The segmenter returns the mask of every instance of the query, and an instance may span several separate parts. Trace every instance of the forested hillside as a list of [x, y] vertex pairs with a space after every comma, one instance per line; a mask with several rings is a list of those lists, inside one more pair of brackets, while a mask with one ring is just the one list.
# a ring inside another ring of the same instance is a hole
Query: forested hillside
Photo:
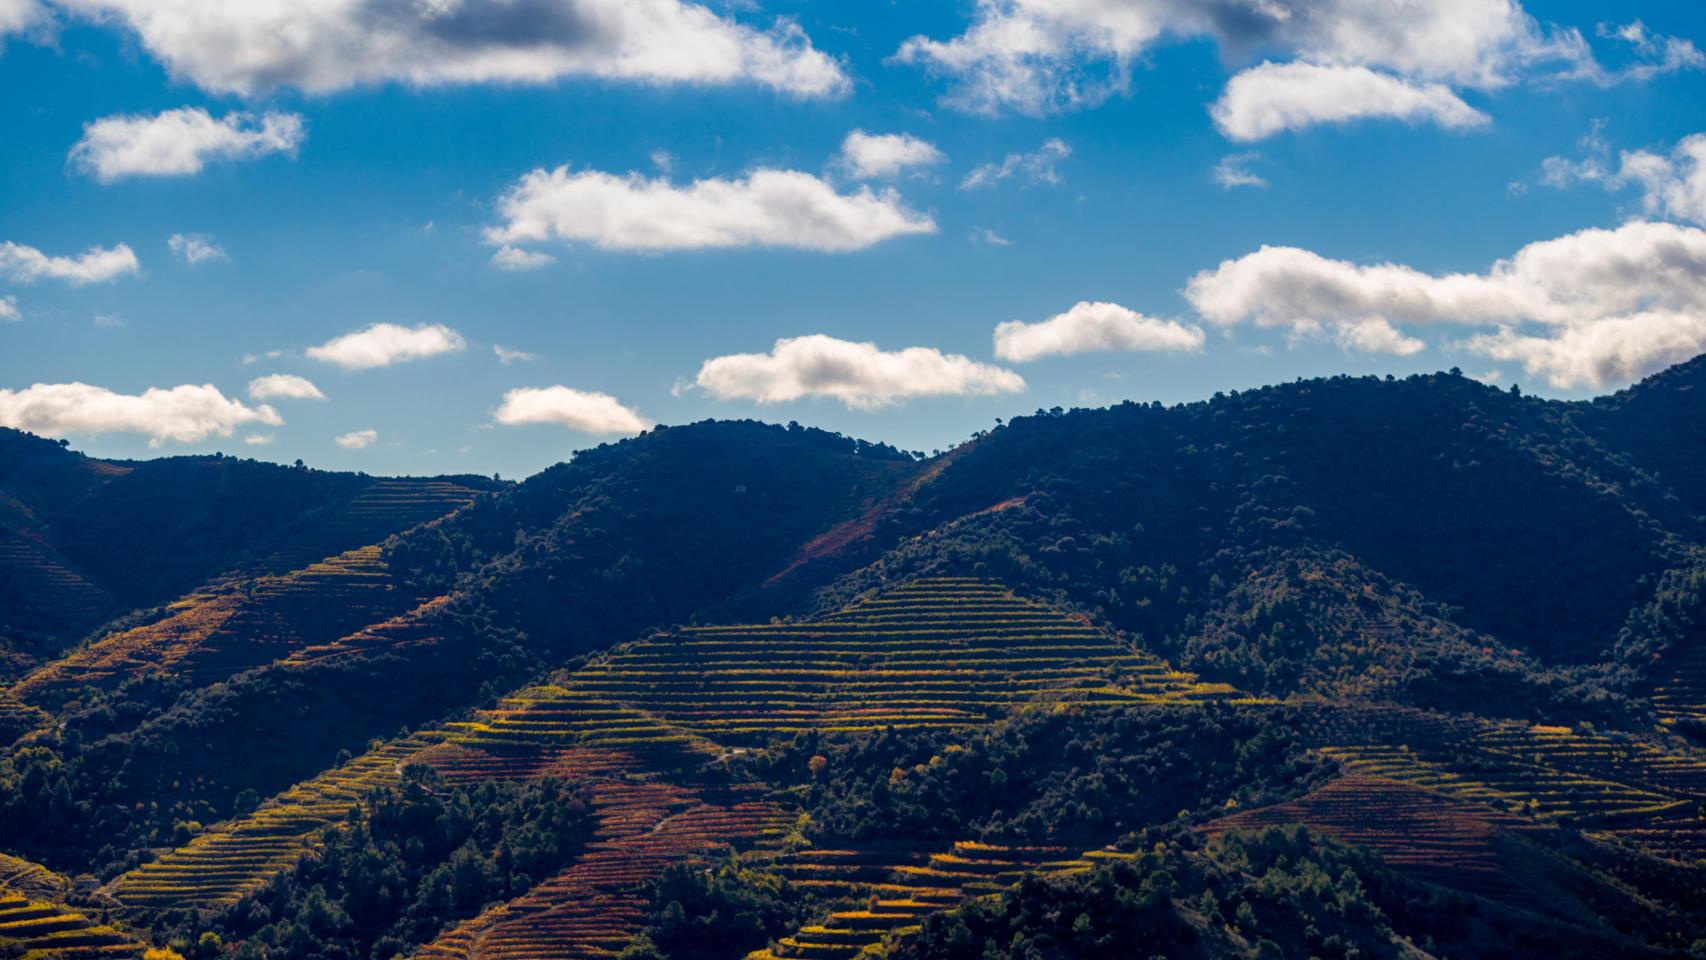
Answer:
[[705, 421], [583, 451], [518, 485], [467, 477], [389, 480], [216, 457], [109, 463], [22, 433], [0, 433], [0, 854], [0, 907], [102, 931], [86, 944], [40, 945], [0, 924], [0, 956], [127, 956], [151, 945], [189, 958], [610, 957], [690, 960], [1126, 956], [1136, 941], [1167, 957], [1706, 956], [1706, 453], [1706, 357], [1591, 403], [1536, 399], [1457, 375], [1300, 381], [1181, 405], [1038, 411], [930, 459], [800, 426]]

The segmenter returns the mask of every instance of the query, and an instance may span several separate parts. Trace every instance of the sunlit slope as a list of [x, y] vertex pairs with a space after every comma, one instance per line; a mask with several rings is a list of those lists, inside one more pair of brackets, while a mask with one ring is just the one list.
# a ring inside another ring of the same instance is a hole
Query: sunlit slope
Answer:
[[1578, 829], [1603, 838], [1633, 845], [1656, 855], [1687, 861], [1706, 853], [1706, 760], [1699, 752], [1633, 735], [1565, 727], [1447, 717], [1402, 707], [1322, 706], [1319, 728], [1312, 732], [1322, 751], [1340, 762], [1350, 773], [1404, 783], [1521, 816], [1530, 822]]
[[[1047, 605], [1021, 599], [995, 583], [961, 578], [934, 578], [896, 586], [824, 619], [794, 624], [694, 629], [637, 640], [547, 684], [525, 688], [463, 721], [391, 745], [286, 793], [256, 813], [215, 827], [188, 845], [117, 879], [108, 890], [128, 906], [229, 904], [293, 862], [370, 787], [395, 778], [405, 763], [425, 763], [456, 779], [567, 777], [605, 785], [598, 794], [620, 804], [632, 799], [613, 784], [653, 783], [683, 793], [683, 802], [718, 808], [704, 815], [723, 825], [702, 843], [682, 841], [682, 850], [755, 843], [774, 829], [782, 810], [748, 806], [759, 798], [729, 800], [701, 781], [695, 771], [733, 746], [802, 730], [979, 726], [1026, 707], [1068, 702], [1087, 705], [1199, 700], [1233, 695], [1227, 687], [1203, 684]], [[334, 644], [300, 654], [309, 657], [340, 655]]]
[[284, 656], [317, 641], [329, 641], [413, 607], [419, 599], [395, 585], [378, 546], [367, 546], [328, 558], [289, 573], [233, 583], [192, 595], [170, 605], [168, 616], [147, 625], [112, 634], [24, 677], [10, 690], [14, 699], [48, 706], [76, 695], [85, 688], [114, 689], [125, 681], [158, 673], [199, 686]]
[[233, 903], [292, 865], [317, 843], [320, 832], [341, 820], [369, 790], [401, 781], [401, 767], [420, 750], [426, 741], [405, 738], [388, 744], [295, 787], [262, 805], [256, 812], [221, 825], [156, 860], [115, 879], [106, 890], [124, 905], [145, 907], [208, 906]]
[[[965, 578], [927, 578], [895, 587], [825, 618], [797, 623], [692, 628], [633, 643], [579, 671], [560, 687], [537, 689], [472, 723], [453, 726], [458, 737], [474, 744], [609, 738], [613, 727], [635, 736], [650, 735], [655, 728], [685, 731], [719, 742], [745, 743], [804, 730], [851, 731], [879, 728], [957, 727], [983, 724], [1026, 704], [1063, 701], [1112, 704], [1233, 696], [1231, 687], [1201, 683], [1065, 613], [1015, 596], [997, 584]], [[630, 713], [618, 725], [598, 719], [610, 704]]]
[[146, 948], [136, 936], [72, 909], [52, 903], [31, 899], [21, 894], [0, 888], [0, 955], [24, 957], [28, 960], [140, 960]]

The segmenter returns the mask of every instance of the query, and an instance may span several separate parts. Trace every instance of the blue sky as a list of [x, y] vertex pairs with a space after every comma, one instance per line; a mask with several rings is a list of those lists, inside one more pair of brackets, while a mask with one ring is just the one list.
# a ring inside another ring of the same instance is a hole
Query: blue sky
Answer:
[[[1705, 8], [1683, 3], [1593, 4], [1456, 0], [1079, 4], [690, 3], [650, 0], [632, 6], [679, 28], [662, 41], [621, 24], [613, 0], [334, 0], [287, 24], [180, 0], [0, 0], [0, 319], [0, 423], [71, 438], [78, 449], [116, 457], [215, 451], [378, 473], [530, 472], [643, 425], [729, 416], [798, 421], [929, 452], [1002, 418], [1042, 407], [1198, 399], [1220, 390], [1339, 372], [1401, 374], [1450, 367], [1550, 396], [1590, 397], [1706, 348], [1706, 139]], [[863, 169], [843, 146], [852, 131], [914, 138], [869, 143]], [[314, 42], [281, 54], [281, 26]], [[1023, 27], [1032, 47], [997, 44]]]

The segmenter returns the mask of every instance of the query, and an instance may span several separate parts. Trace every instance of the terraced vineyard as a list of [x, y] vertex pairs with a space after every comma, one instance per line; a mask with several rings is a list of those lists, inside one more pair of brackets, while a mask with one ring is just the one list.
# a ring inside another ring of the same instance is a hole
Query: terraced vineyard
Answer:
[[369, 546], [331, 557], [287, 574], [263, 577], [195, 594], [173, 603], [164, 619], [110, 636], [28, 675], [11, 689], [13, 698], [43, 705], [87, 687], [114, 688], [125, 679], [164, 671], [200, 683], [216, 682], [244, 669], [274, 660], [317, 641], [329, 641], [402, 612], [419, 601], [394, 586], [378, 546]]
[[1548, 823], [1586, 830], [1634, 843], [1661, 855], [1691, 859], [1706, 851], [1706, 819], [1701, 812], [1706, 795], [1706, 762], [1696, 753], [1672, 752], [1633, 738], [1561, 727], [1510, 723], [1448, 721], [1400, 708], [1386, 708], [1357, 722], [1340, 717], [1326, 728], [1322, 750], [1356, 774], [1402, 782]]
[[240, 567], [238, 573], [243, 576], [280, 573], [301, 568], [318, 560], [364, 546], [382, 542], [391, 535], [444, 517], [474, 501], [481, 491], [454, 481], [422, 478], [377, 479], [356, 496], [340, 506], [283, 532], [258, 547], [259, 558]]
[[23, 613], [75, 631], [98, 623], [117, 612], [119, 605], [112, 595], [74, 570], [66, 560], [49, 547], [18, 531], [0, 530], [0, 595], [17, 604], [19, 608], [9, 612], [7, 619], [11, 620]]
[[0, 888], [0, 952], [7, 956], [18, 956], [31, 960], [135, 960], [143, 955], [145, 948], [138, 938], [115, 927], [97, 922], [82, 914], [65, 907], [29, 898], [21, 894]]
[[794, 821], [785, 810], [746, 791], [711, 795], [703, 791], [664, 784], [613, 780], [595, 782], [591, 799], [598, 812], [597, 838], [577, 863], [520, 898], [493, 908], [450, 931], [414, 955], [422, 960], [591, 960], [611, 957], [638, 931], [645, 906], [644, 885], [670, 864], [698, 858], [720, 848], [748, 849], [777, 842]]
[[51, 720], [51, 716], [40, 709], [21, 702], [4, 690], [0, 690], [0, 744], [9, 744], [27, 732], [41, 728]]
[[[324, 827], [343, 817], [366, 789], [396, 779], [403, 763], [428, 763], [453, 780], [572, 778], [588, 785], [599, 822], [598, 841], [580, 862], [527, 894], [460, 926], [423, 951], [421, 957], [522, 958], [601, 956], [634, 932], [645, 882], [666, 864], [724, 847], [768, 849], [792, 828], [799, 815], [745, 788], [702, 780], [701, 767], [737, 745], [795, 731], [980, 725], [1030, 704], [1068, 702], [1096, 705], [1213, 699], [1235, 695], [1225, 686], [1202, 684], [1048, 606], [1019, 599], [998, 585], [945, 577], [902, 585], [824, 619], [795, 624], [695, 628], [631, 643], [552, 683], [527, 688], [464, 721], [396, 743], [288, 792], [250, 816], [231, 822], [112, 882], [107, 891], [129, 907], [231, 903], [301, 857]], [[1010, 880], [1018, 871], [1046, 864], [1058, 869], [1084, 865], [1065, 851], [961, 845], [953, 851], [888, 865], [889, 884], [919, 894], [887, 898], [911, 911]], [[407, 616], [329, 644], [300, 649], [294, 656], [305, 663], [407, 633]]]
[[38, 900], [61, 900], [72, 885], [68, 879], [38, 864], [0, 853], [0, 889]]
[[1673, 724], [1683, 720], [1706, 726], [1706, 646], [1700, 646], [1695, 649], [1682, 654], [1671, 676], [1654, 691], [1652, 701], [1655, 709], [1666, 723]]
[[802, 730], [853, 731], [881, 728], [955, 727], [986, 723], [1028, 702], [1051, 701], [1115, 704], [1234, 696], [1230, 686], [1197, 683], [1192, 676], [1171, 671], [1160, 659], [1126, 648], [1081, 621], [1038, 603], [1019, 599], [998, 585], [961, 578], [934, 578], [898, 586], [823, 619], [802, 623], [693, 628], [631, 644], [573, 676], [573, 695], [623, 704], [664, 722], [724, 743], [749, 743]]
[[115, 878], [105, 890], [125, 906], [157, 908], [232, 904], [293, 864], [317, 843], [321, 830], [340, 821], [371, 789], [401, 781], [401, 767], [419, 752], [427, 741], [412, 738], [397, 740], [292, 788], [248, 815], [220, 825], [150, 863]]
[[824, 918], [780, 939], [774, 947], [750, 953], [748, 960], [847, 960], [882, 942], [887, 935], [914, 930], [924, 916], [956, 905], [966, 898], [1003, 891], [1028, 873], [1052, 873], [1092, 869], [1097, 860], [1129, 856], [1100, 850], [1081, 856], [1064, 847], [1012, 846], [960, 841], [944, 852], [929, 854], [906, 849], [808, 850], [778, 856], [770, 868], [797, 887], [837, 901]]
[[1432, 883], [1510, 903], [1526, 901], [1527, 893], [1512, 883], [1500, 864], [1497, 840], [1502, 832], [1533, 829], [1533, 822], [1482, 804], [1455, 799], [1436, 791], [1380, 777], [1354, 775], [1340, 778], [1295, 801], [1238, 813], [1215, 821], [1203, 828], [1211, 836], [1237, 829], [1257, 829], [1274, 825], [1302, 824], [1336, 838], [1377, 851], [1393, 867]]

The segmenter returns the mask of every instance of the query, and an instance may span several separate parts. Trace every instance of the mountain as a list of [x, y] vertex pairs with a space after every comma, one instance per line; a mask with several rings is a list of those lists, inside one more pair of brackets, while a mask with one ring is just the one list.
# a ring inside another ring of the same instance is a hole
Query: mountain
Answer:
[[41, 956], [121, 956], [145, 943], [194, 958], [599, 956], [848, 960], [864, 949], [900, 956], [1099, 956], [1142, 941], [1170, 956], [1679, 956], [1706, 943], [1706, 607], [1706, 357], [1592, 402], [1545, 401], [1450, 374], [1305, 380], [1185, 404], [1037, 411], [929, 459], [797, 425], [704, 421], [589, 449], [517, 485], [473, 478], [383, 479], [213, 457], [104, 462], [30, 435], [0, 432], [0, 850], [56, 883], [0, 891], [47, 919], [72, 911], [105, 926], [96, 953], [50, 943]]

